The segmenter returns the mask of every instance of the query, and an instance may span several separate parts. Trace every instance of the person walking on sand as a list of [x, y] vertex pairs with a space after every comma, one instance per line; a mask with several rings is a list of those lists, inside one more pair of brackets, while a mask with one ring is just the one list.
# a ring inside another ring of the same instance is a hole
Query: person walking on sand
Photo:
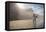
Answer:
[[36, 21], [37, 15], [35, 14], [33, 14], [33, 20], [34, 28], [36, 28]]

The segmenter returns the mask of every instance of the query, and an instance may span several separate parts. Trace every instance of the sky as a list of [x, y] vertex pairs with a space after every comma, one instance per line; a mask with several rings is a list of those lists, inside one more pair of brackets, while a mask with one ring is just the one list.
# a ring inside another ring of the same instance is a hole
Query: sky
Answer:
[[43, 5], [39, 4], [27, 4], [21, 3], [17, 3], [18, 7], [20, 7], [22, 9], [27, 9], [32, 8], [33, 12], [34, 13], [39, 15], [43, 15], [44, 12]]
[[34, 4], [33, 3], [32, 8], [35, 14], [36, 13], [40, 15], [43, 15], [44, 12], [42, 11], [44, 11], [43, 6], [43, 5]]

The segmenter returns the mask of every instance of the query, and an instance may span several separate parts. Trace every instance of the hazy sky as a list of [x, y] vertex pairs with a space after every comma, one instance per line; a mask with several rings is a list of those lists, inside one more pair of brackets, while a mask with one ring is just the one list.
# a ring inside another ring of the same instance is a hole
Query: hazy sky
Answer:
[[42, 11], [44, 11], [43, 6], [44, 5], [36, 4], [29, 4], [17, 3], [18, 6], [22, 9], [22, 8], [25, 9], [26, 8], [27, 9], [32, 8], [32, 9], [34, 13], [39, 15], [43, 15], [44, 12]]

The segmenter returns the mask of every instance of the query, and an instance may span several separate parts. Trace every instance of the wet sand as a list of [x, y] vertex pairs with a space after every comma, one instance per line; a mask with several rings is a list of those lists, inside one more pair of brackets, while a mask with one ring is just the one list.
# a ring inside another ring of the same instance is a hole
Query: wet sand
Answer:
[[27, 28], [34, 28], [33, 24], [33, 20], [18, 20], [14, 21], [10, 21], [10, 29], [16, 29]]

